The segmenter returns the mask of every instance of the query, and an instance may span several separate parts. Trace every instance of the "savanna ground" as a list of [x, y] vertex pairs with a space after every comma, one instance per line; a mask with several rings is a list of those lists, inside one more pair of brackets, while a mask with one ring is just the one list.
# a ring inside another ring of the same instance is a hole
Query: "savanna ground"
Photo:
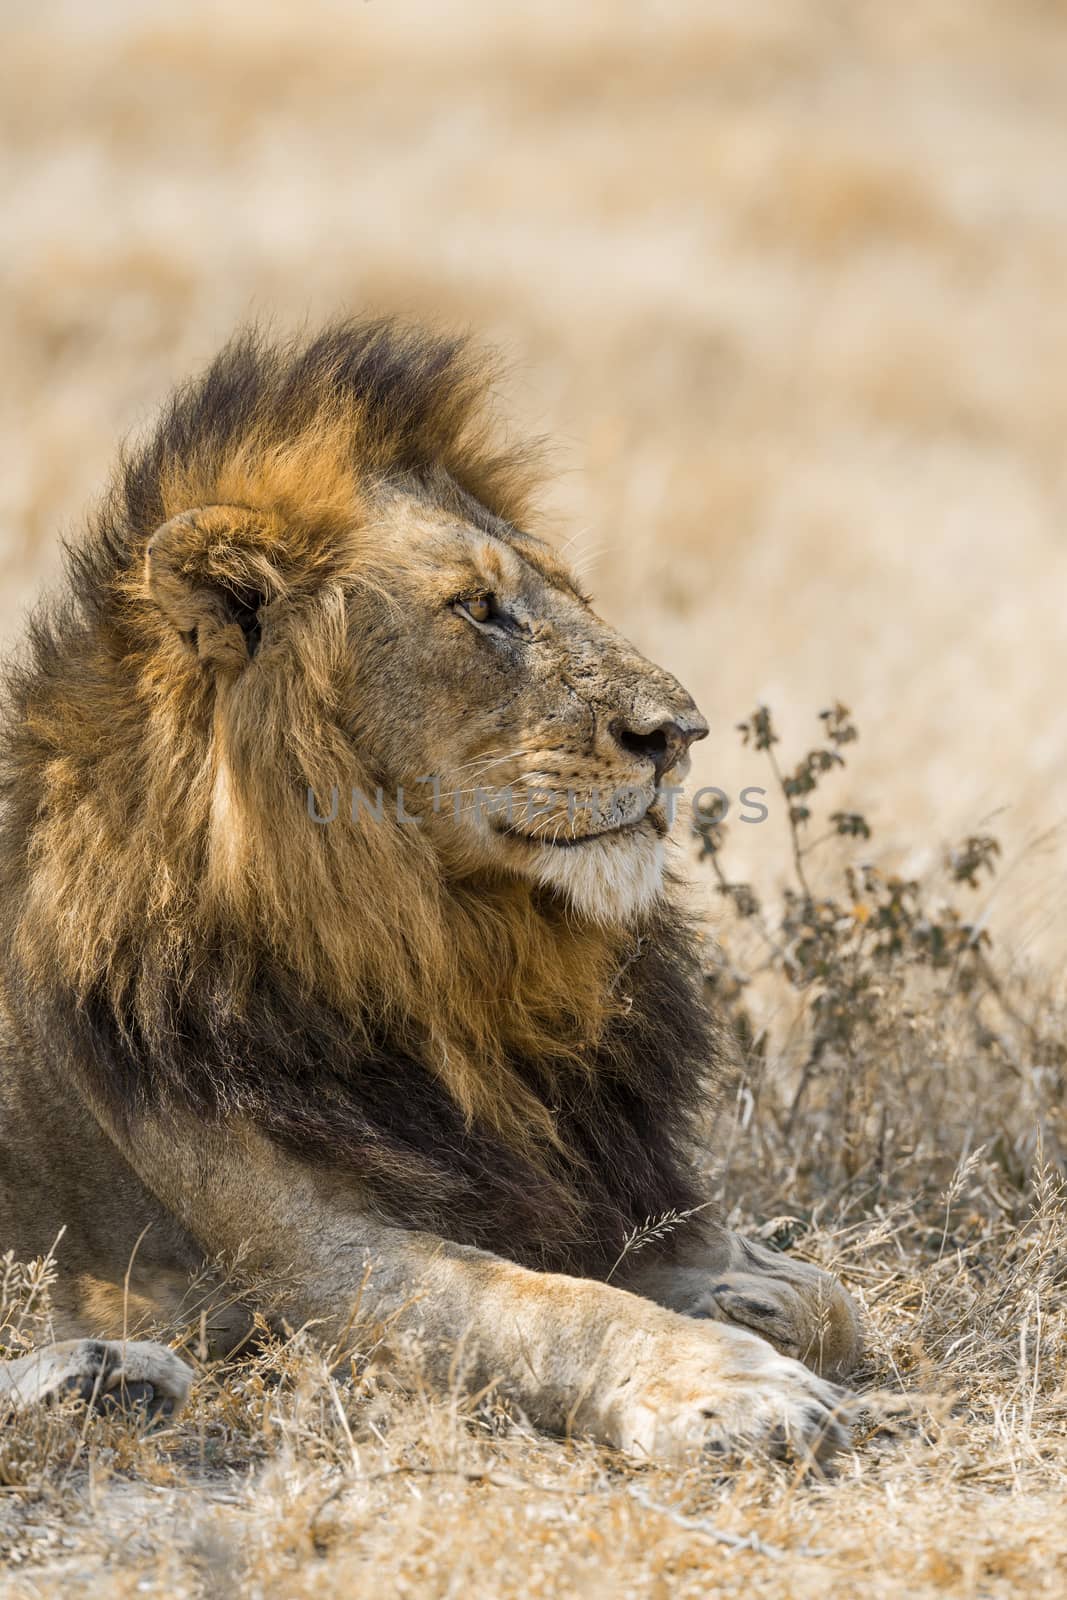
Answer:
[[[735, 800], [723, 833], [680, 834], [709, 931], [708, 977], [738, 1027], [738, 1067], [708, 1149], [716, 1189], [734, 1221], [839, 1268], [870, 1316], [865, 1388], [909, 1397], [906, 1412], [859, 1418], [855, 1452], [831, 1482], [759, 1463], [679, 1474], [528, 1436], [518, 1421], [390, 1391], [372, 1371], [346, 1385], [301, 1337], [201, 1380], [189, 1415], [148, 1441], [118, 1423], [45, 1415], [0, 1438], [0, 1537], [11, 1595], [557, 1595], [1061, 1595], [1067, 1587], [1067, 1236], [1063, 991], [1067, 682], [1067, 295], [1067, 9], [1057, 0], [923, 0], [908, 6], [804, 0], [588, 0], [582, 7], [393, 0], [161, 5], [53, 0], [3, 16], [0, 562], [4, 637], [57, 563], [57, 539], [98, 489], [119, 436], [249, 315], [289, 328], [339, 310], [393, 310], [471, 326], [511, 360], [501, 404], [518, 424], [558, 441], [547, 507], [607, 616], [684, 679], [713, 723], [694, 776]], [[46, 1326], [46, 1285], [10, 1268], [0, 1289], [9, 1347]], [[746, 784], [768, 788], [766, 823], [741, 824], [735, 798]], [[733, 729], [761, 703], [772, 707], [782, 742], [767, 749], [766, 726]], [[815, 718], [842, 697], [862, 738], [834, 742], [845, 724]], [[847, 767], [802, 762], [811, 747], [847, 757]]]

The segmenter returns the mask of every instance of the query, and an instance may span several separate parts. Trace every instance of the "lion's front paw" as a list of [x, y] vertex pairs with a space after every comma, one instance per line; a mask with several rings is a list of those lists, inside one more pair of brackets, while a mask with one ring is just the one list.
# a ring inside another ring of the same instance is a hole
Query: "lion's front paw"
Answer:
[[777, 1350], [801, 1361], [826, 1377], [844, 1377], [856, 1366], [861, 1346], [859, 1320], [852, 1298], [835, 1279], [813, 1267], [790, 1263], [791, 1272], [726, 1272], [710, 1279], [703, 1304], [694, 1314], [710, 1316], [747, 1328], [771, 1342]]
[[689, 1317], [713, 1319], [747, 1328], [771, 1342], [782, 1353], [801, 1360], [823, 1376], [837, 1380], [846, 1377], [857, 1365], [862, 1349], [861, 1321], [856, 1305], [841, 1283], [821, 1268], [734, 1235], [728, 1237], [729, 1255], [715, 1270], [691, 1266], [675, 1269], [668, 1278], [664, 1300], [675, 1310]]
[[737, 1458], [759, 1452], [823, 1463], [850, 1444], [847, 1428], [848, 1395], [797, 1361], [782, 1355], [764, 1340], [735, 1326], [712, 1325], [701, 1335], [675, 1342], [650, 1369], [647, 1362], [619, 1387], [614, 1418], [616, 1442], [630, 1453], [678, 1463], [702, 1451]]
[[4, 1397], [19, 1408], [73, 1394], [97, 1411], [118, 1410], [144, 1415], [148, 1421], [177, 1413], [185, 1403], [193, 1375], [185, 1363], [164, 1345], [150, 1341], [114, 1341], [75, 1339], [39, 1349], [6, 1367]]

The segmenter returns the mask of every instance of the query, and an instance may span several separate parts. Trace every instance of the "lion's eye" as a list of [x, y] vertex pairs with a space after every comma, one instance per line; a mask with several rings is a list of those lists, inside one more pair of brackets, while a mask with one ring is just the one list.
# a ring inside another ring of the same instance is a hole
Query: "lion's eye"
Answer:
[[489, 592], [473, 596], [458, 598], [452, 602], [453, 609], [478, 626], [487, 628], [493, 632], [519, 637], [530, 637], [530, 629], [501, 604], [495, 593]]
[[495, 601], [493, 595], [483, 595], [463, 601], [462, 604], [463, 608], [475, 623], [485, 623], [491, 620], [496, 612]]

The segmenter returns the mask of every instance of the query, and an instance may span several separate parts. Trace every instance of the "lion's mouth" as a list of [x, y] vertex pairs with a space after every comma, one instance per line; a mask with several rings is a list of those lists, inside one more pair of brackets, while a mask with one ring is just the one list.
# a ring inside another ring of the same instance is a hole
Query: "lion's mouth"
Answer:
[[572, 849], [606, 839], [624, 838], [637, 832], [647, 821], [659, 837], [665, 836], [669, 830], [669, 823], [659, 807], [653, 804], [639, 816], [628, 821], [579, 835], [557, 836], [534, 834], [505, 823], [493, 823], [493, 831], [500, 835], [534, 847], [547, 846], [557, 849]]
[[558, 837], [530, 834], [518, 828], [506, 826], [495, 828], [496, 832], [505, 837], [513, 839], [532, 846], [549, 846], [560, 849], [575, 848], [601, 839], [619, 837], [632, 832], [640, 826], [644, 818], [636, 821], [607, 828], [579, 836]]

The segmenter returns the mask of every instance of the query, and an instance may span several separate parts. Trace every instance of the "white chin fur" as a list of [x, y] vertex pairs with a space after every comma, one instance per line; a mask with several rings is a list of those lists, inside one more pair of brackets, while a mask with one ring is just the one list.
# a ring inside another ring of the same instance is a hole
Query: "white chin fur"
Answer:
[[663, 892], [664, 843], [647, 824], [632, 832], [598, 839], [570, 847], [542, 847], [531, 857], [530, 874], [540, 883], [563, 893], [576, 911], [604, 924], [626, 923], [651, 907]]

